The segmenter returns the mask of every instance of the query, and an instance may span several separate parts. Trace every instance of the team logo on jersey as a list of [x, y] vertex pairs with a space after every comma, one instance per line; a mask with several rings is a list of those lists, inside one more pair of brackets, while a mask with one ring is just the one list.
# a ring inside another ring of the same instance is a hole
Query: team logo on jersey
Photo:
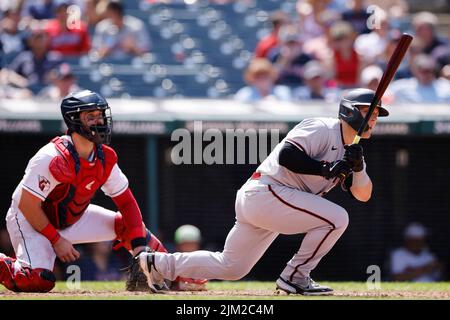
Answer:
[[91, 190], [92, 186], [95, 182], [95, 180], [92, 181], [86, 185], [86, 189], [89, 190]]
[[50, 189], [50, 184], [49, 180], [45, 177], [40, 175], [38, 175], [39, 187], [41, 191], [46, 192]]
[[334, 146], [330, 149], [333, 151], [337, 150], [337, 147]]

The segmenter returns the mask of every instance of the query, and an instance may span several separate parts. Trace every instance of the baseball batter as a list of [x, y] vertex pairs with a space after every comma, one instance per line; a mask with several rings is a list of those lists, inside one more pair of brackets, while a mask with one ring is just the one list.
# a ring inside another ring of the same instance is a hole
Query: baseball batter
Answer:
[[[7, 227], [17, 259], [8, 257], [0, 253], [0, 283], [12, 291], [45, 292], [49, 291], [54, 287], [55, 277], [52, 271], [56, 256], [63, 262], [69, 263], [77, 259], [80, 254], [72, 245], [82, 243], [116, 240], [117, 246], [125, 246], [134, 256], [149, 247], [153, 250], [166, 251], [158, 239], [145, 228], [139, 207], [129, 187], [128, 180], [117, 164], [117, 156], [114, 150], [108, 146], [112, 132], [112, 119], [109, 106], [106, 100], [97, 93], [87, 90], [71, 93], [63, 99], [61, 105], [61, 112], [68, 129], [67, 135], [57, 137], [38, 151], [29, 162], [22, 180], [14, 192], [11, 205], [6, 215]], [[95, 193], [99, 188], [114, 201], [120, 212], [114, 212], [90, 203]], [[140, 290], [139, 274], [131, 273], [127, 283], [127, 290]], [[148, 291], [145, 277], [140, 270], [141, 277]]]
[[[174, 279], [178, 276], [197, 278], [236, 280], [247, 275], [267, 249], [279, 234], [295, 234], [306, 233], [299, 250], [287, 264], [276, 282], [277, 288], [293, 294], [314, 295], [332, 295], [333, 289], [314, 283], [309, 274], [330, 250], [346, 229], [349, 219], [346, 210], [322, 197], [327, 192], [341, 182], [344, 190], [348, 191], [356, 200], [367, 201], [371, 198], [372, 184], [367, 173], [361, 146], [351, 144], [374, 96], [374, 92], [367, 89], [356, 89], [348, 92], [340, 101], [339, 119], [329, 118], [318, 118], [306, 119], [291, 130], [283, 141], [277, 145], [268, 157], [237, 193], [235, 206], [236, 212], [236, 223], [228, 235], [222, 252], [197, 251], [190, 253], [142, 253], [135, 258], [146, 275], [150, 287], [161, 284], [164, 279]], [[375, 110], [362, 137], [369, 138], [376, 124], [378, 116], [388, 116], [388, 111], [379, 105]]]

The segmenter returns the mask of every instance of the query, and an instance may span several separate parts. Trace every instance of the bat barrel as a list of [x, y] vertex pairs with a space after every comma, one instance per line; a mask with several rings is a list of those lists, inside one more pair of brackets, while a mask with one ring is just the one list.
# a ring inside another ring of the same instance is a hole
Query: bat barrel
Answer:
[[354, 141], [358, 143], [361, 136], [364, 131], [373, 112], [375, 108], [379, 103], [387, 88], [394, 76], [400, 64], [403, 59], [405, 54], [413, 39], [411, 35], [404, 33], [400, 39], [398, 44], [387, 65], [384, 73], [377, 88], [373, 99], [370, 106], [367, 114], [365, 117], [363, 122], [358, 131]]

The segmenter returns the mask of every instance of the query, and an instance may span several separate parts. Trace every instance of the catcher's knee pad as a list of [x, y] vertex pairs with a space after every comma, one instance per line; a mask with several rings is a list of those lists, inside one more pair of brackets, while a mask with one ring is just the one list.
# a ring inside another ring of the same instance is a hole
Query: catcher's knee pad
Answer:
[[8, 289], [17, 292], [48, 292], [54, 288], [56, 279], [52, 271], [41, 268], [32, 269], [28, 267], [23, 267], [13, 258], [6, 257], [0, 259], [0, 283], [4, 285]]

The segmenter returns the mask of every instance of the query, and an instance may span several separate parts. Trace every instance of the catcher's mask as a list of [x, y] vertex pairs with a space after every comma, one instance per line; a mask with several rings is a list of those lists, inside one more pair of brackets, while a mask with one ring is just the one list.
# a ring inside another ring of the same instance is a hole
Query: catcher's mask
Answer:
[[[62, 100], [61, 107], [61, 113], [70, 133], [75, 132], [96, 144], [109, 144], [111, 140], [112, 128], [112, 121], [111, 110], [106, 100], [100, 94], [87, 90], [82, 90], [69, 94]], [[102, 115], [102, 123], [98, 123], [94, 125], [88, 126], [81, 121], [80, 116], [81, 112], [88, 111], [94, 111], [96, 110], [100, 110]]]

